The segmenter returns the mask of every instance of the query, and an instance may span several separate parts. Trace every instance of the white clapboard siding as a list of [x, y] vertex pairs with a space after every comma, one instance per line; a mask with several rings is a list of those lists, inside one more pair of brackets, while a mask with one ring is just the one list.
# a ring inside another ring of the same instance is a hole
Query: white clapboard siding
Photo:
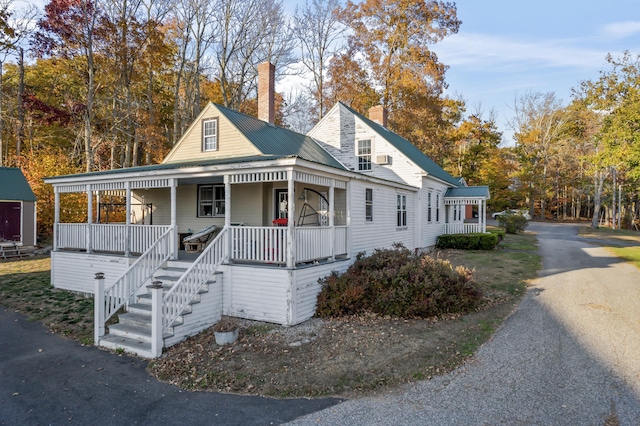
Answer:
[[[374, 248], [391, 248], [395, 242], [400, 243], [412, 250], [415, 246], [415, 233], [412, 226], [415, 220], [414, 198], [417, 193], [406, 191], [398, 191], [390, 186], [374, 184], [369, 182], [352, 181], [351, 186], [352, 197], [351, 202], [351, 227], [352, 249], [351, 257], [355, 257], [360, 252], [372, 253]], [[397, 228], [397, 209], [396, 204], [397, 194], [403, 194], [407, 196], [407, 228]], [[365, 188], [373, 188], [373, 222], [365, 222]]]
[[95, 273], [100, 272], [104, 273], [105, 281], [105, 288], [112, 286], [115, 282], [126, 270], [129, 266], [130, 259], [120, 256], [114, 256], [98, 254], [89, 254], [73, 252], [57, 252], [55, 251], [51, 253], [51, 262], [52, 266], [51, 275], [51, 282], [53, 287], [88, 294], [93, 294], [95, 285]]
[[321, 290], [321, 285], [318, 280], [331, 274], [332, 271], [343, 272], [354, 262], [355, 258], [321, 265], [315, 265], [295, 270], [293, 274], [293, 281], [295, 286], [294, 297], [294, 303], [292, 303], [291, 324], [298, 324], [307, 320], [315, 314], [317, 303], [317, 297]]
[[225, 299], [224, 314], [248, 319], [271, 322], [285, 325], [289, 323], [287, 314], [291, 296], [291, 271], [283, 268], [264, 268], [249, 266], [234, 265], [224, 269], [225, 282], [224, 291], [230, 290], [230, 294]]
[[[435, 246], [436, 242], [438, 236], [444, 233], [445, 219], [445, 209], [443, 196], [447, 187], [429, 178], [424, 178], [422, 188], [422, 201], [423, 209], [421, 245], [424, 248], [429, 248]], [[428, 222], [428, 214], [427, 210], [428, 198], [428, 192], [431, 192], [432, 208], [432, 221]], [[440, 193], [440, 221], [436, 222], [436, 194]]]
[[200, 302], [191, 305], [192, 312], [182, 316], [183, 320], [182, 324], [174, 328], [174, 336], [165, 339], [165, 346], [170, 346], [179, 342], [208, 328], [220, 320], [223, 308], [222, 303], [223, 274], [216, 275], [216, 282], [208, 285], [208, 291], [198, 295]]

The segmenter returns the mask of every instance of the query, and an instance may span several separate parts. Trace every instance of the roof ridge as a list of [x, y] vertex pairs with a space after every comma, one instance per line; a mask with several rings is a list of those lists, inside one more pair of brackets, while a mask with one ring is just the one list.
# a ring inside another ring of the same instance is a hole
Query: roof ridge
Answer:
[[[426, 154], [410, 141], [393, 131], [371, 120], [353, 109], [341, 101], [339, 101], [347, 110], [356, 115], [367, 125], [406, 156], [419, 167], [430, 175], [455, 186], [459, 186], [460, 182]], [[423, 157], [423, 161], [413, 158], [413, 154]], [[421, 164], [424, 160], [428, 164]]]

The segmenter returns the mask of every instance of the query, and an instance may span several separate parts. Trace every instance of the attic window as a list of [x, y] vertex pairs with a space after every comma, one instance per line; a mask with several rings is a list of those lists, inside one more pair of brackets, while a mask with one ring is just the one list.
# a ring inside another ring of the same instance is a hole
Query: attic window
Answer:
[[358, 140], [356, 148], [357, 152], [356, 153], [358, 160], [358, 171], [370, 171], [372, 167], [372, 149], [371, 140]]
[[207, 119], [202, 121], [202, 150], [206, 152], [209, 151], [214, 151], [218, 150], [218, 118], [214, 118], [212, 119]]

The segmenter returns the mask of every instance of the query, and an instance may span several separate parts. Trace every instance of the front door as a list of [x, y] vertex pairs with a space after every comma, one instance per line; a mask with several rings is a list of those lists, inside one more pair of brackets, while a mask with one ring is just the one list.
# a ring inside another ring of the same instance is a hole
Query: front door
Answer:
[[0, 202], [0, 240], [11, 241], [21, 241], [20, 229], [21, 229], [20, 223], [21, 219], [21, 202]]
[[288, 219], [288, 189], [275, 189], [275, 212], [274, 219]]

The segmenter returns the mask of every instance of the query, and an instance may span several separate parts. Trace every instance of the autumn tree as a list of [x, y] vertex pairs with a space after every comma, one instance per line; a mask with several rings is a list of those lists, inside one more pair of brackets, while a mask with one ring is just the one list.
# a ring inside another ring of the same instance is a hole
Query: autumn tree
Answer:
[[532, 217], [534, 216], [534, 209], [536, 198], [540, 204], [540, 217], [543, 221], [546, 215], [548, 183], [548, 171], [551, 159], [555, 154], [559, 142], [562, 137], [564, 128], [567, 118], [561, 101], [552, 93], [528, 92], [516, 98], [514, 105], [514, 116], [509, 124], [514, 131], [514, 137], [516, 141], [516, 150], [520, 158], [520, 180], [528, 186], [529, 211]]
[[301, 49], [301, 62], [306, 72], [311, 74], [311, 82], [307, 88], [315, 99], [317, 114], [317, 118], [321, 119], [330, 106], [326, 100], [325, 75], [329, 66], [329, 62], [338, 49], [338, 42], [345, 29], [339, 20], [340, 4], [339, 0], [305, 0], [304, 6], [300, 9], [296, 8], [295, 19], [295, 34]]
[[286, 18], [282, 2], [277, 0], [225, 0], [220, 3], [216, 17], [218, 40], [214, 47], [214, 56], [217, 62], [216, 75], [220, 82], [223, 105], [230, 108], [247, 112], [245, 102], [251, 95], [255, 95], [257, 83], [257, 64], [270, 60], [276, 67], [276, 72], [281, 74], [286, 66], [294, 61], [290, 53], [294, 49], [293, 34]]
[[40, 58], [57, 56], [67, 60], [75, 59], [68, 63], [72, 66], [81, 65], [72, 70], [81, 74], [84, 79], [84, 139], [85, 167], [86, 171], [92, 171], [94, 162], [92, 142], [94, 103], [96, 93], [94, 49], [95, 38], [94, 33], [100, 13], [96, 6], [97, 4], [90, 0], [51, 0], [45, 7], [45, 15], [37, 24], [38, 29], [32, 42], [33, 52]]
[[[597, 227], [600, 214], [600, 200], [603, 190], [604, 181], [611, 171], [623, 173], [636, 182], [640, 179], [640, 137], [637, 132], [640, 127], [640, 93], [638, 88], [640, 83], [640, 57], [627, 52], [619, 58], [607, 57], [610, 69], [601, 71], [599, 79], [595, 81], [584, 81], [574, 93], [575, 100], [584, 110], [589, 111], [597, 122], [591, 143], [595, 148], [590, 161], [594, 166], [595, 206], [592, 227]], [[616, 191], [617, 182], [614, 181], [612, 190]], [[637, 184], [629, 186], [637, 188]]]
[[358, 4], [348, 1], [341, 16], [344, 22], [352, 31], [349, 41], [350, 48], [357, 55], [362, 56], [369, 74], [371, 86], [376, 88], [381, 104], [389, 110], [389, 126], [424, 150], [435, 144], [443, 142], [436, 134], [438, 128], [447, 125], [441, 121], [442, 104], [441, 97], [445, 84], [446, 67], [429, 47], [448, 35], [456, 33], [461, 23], [457, 17], [457, 10], [454, 3], [440, 1], [380, 0], [367, 0]]

